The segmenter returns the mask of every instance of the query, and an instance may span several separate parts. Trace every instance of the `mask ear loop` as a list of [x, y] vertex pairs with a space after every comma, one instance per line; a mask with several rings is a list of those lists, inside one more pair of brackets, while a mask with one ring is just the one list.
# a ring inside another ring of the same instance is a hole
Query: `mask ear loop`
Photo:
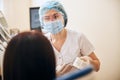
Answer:
[[40, 19], [41, 29], [44, 29], [43, 25], [44, 27], [44, 23], [43, 16], [39, 18], [42, 18]]

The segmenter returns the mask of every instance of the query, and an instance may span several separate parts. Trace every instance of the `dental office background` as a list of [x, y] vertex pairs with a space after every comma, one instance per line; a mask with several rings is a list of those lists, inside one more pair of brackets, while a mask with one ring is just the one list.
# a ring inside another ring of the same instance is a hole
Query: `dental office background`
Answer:
[[[97, 74], [96, 72], [95, 80], [120, 80], [120, 0], [58, 0], [61, 1], [68, 15], [68, 23], [66, 28], [67, 28], [78, 31], [79, 32], [80, 31], [84, 33], [92, 43], [94, 45], [96, 54], [99, 58], [101, 62], [101, 67], [99, 72]], [[20, 29], [21, 33], [23, 31], [30, 30], [30, 19], [29, 8], [32, 7], [38, 7], [46, 0], [0, 0], [0, 11], [1, 9], [7, 21], [9, 28], [16, 28]]]

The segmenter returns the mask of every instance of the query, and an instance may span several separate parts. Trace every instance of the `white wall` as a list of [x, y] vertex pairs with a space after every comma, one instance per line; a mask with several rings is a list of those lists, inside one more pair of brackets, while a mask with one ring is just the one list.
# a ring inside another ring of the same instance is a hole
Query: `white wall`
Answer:
[[0, 10], [3, 10], [3, 0], [0, 0]]
[[4, 0], [4, 13], [9, 26], [9, 27], [14, 28], [14, 27], [18, 28], [22, 31], [27, 30], [29, 30], [30, 26], [29, 28], [29, 12], [30, 0]]
[[[30, 0], [30, 4], [32, 8], [32, 5], [34, 7], [42, 5], [44, 2], [48, 1], [50, 0]], [[59, 0], [59, 1], [60, 1], [61, 0]]]

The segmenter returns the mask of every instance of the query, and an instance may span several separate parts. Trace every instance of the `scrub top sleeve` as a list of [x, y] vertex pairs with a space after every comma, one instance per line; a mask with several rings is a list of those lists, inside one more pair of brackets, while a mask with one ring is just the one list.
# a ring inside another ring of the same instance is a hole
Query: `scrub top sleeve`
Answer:
[[80, 39], [80, 50], [81, 52], [80, 53], [85, 56], [85, 55], [89, 55], [92, 51], [93, 53], [95, 49], [94, 48], [90, 41], [88, 40], [84, 34], [81, 34]]

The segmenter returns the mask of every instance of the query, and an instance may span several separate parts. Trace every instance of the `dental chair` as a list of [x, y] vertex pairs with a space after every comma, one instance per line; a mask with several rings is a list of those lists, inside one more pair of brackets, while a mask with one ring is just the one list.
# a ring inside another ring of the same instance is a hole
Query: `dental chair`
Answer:
[[56, 78], [55, 80], [75, 80], [75, 79], [83, 77], [89, 74], [93, 71], [93, 67], [94, 66], [90, 65], [86, 67], [81, 70], [77, 70], [71, 73], [68, 73], [62, 76]]

